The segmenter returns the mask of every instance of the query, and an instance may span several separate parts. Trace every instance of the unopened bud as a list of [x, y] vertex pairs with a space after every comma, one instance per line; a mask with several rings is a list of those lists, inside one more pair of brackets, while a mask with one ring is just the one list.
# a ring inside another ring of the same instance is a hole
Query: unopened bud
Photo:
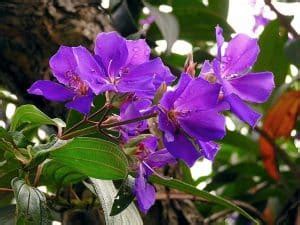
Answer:
[[184, 67], [184, 71], [194, 77], [195, 76], [197, 63], [196, 64], [193, 60], [193, 54], [191, 53], [189, 54], [188, 54], [186, 59]]

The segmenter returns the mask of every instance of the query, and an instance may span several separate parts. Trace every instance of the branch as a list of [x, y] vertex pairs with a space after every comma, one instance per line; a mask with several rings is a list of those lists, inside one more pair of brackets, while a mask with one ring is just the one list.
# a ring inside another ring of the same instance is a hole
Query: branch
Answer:
[[270, 7], [270, 8], [277, 16], [282, 26], [284, 26], [288, 31], [289, 32], [290, 32], [295, 39], [299, 39], [300, 37], [300, 36], [296, 31], [291, 25], [289, 20], [287, 19], [285, 15], [281, 14], [275, 7], [272, 3], [271, 0], [265, 0], [265, 4]]

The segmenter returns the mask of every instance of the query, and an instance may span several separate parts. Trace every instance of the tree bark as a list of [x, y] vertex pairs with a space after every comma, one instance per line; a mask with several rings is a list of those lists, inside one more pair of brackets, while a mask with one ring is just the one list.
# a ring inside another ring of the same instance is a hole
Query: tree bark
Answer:
[[49, 57], [55, 53], [60, 45], [71, 45], [69, 46], [83, 45], [90, 48], [97, 34], [102, 31], [109, 31], [113, 29], [109, 18], [101, 9], [100, 5], [101, 1], [91, 0], [28, 0], [23, 1], [19, 0], [12, 0], [0, 3], [0, 85], [18, 96], [20, 103], [28, 103], [33, 102], [44, 111], [52, 116], [57, 116], [62, 114], [63, 107], [45, 100], [39, 97], [28, 95], [26, 91], [35, 80], [42, 79], [51, 79], [51, 75], [48, 64]]

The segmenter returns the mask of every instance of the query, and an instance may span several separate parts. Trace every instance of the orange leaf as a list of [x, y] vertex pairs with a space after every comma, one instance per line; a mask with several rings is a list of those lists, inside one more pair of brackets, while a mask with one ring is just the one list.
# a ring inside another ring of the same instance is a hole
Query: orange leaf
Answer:
[[[300, 113], [300, 91], [289, 91], [281, 96], [276, 103], [272, 107], [269, 111], [265, 117], [263, 125], [263, 131], [268, 134], [270, 138], [274, 140], [281, 137], [285, 138], [289, 138], [292, 130], [295, 126], [296, 121], [297, 117]], [[265, 138], [261, 136], [259, 140], [260, 150], [266, 170], [271, 177], [276, 180], [279, 180], [279, 172], [277, 164], [276, 155], [275, 149], [273, 147]]]

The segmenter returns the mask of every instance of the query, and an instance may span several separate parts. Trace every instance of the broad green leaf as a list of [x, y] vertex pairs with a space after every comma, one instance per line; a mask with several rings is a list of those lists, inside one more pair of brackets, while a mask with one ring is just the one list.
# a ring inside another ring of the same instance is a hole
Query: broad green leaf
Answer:
[[[230, 38], [230, 34], [234, 32], [230, 25], [226, 22], [226, 18], [225, 18], [220, 14], [213, 9], [203, 5], [201, 1], [197, 0], [191, 0], [187, 1], [179, 0], [177, 1], [167, 2], [167, 4], [170, 4], [173, 8], [172, 14], [173, 13], [177, 19], [179, 23], [179, 27], [180, 31], [179, 38], [190, 42], [195, 45], [202, 41], [215, 41], [215, 27], [219, 24], [223, 29], [225, 38], [228, 39]], [[154, 39], [156, 40], [161, 38], [157, 33], [153, 27], [149, 31], [149, 38], [153, 40]], [[156, 1], [150, 1], [153, 3]]]
[[49, 118], [47, 115], [42, 112], [36, 107], [33, 105], [24, 105], [17, 108], [17, 109], [12, 119], [11, 125], [10, 127], [10, 131], [17, 131], [23, 129], [25, 125], [29, 125], [31, 127], [29, 128], [37, 127], [43, 125], [51, 125], [59, 127], [63, 127], [64, 123], [60, 120], [54, 119]]
[[129, 176], [124, 180], [120, 187], [113, 203], [112, 208], [110, 214], [110, 216], [114, 216], [120, 213], [128, 207], [135, 197], [133, 193], [134, 183], [135, 179], [133, 177]]
[[15, 194], [17, 210], [17, 225], [50, 225], [51, 223], [49, 217], [49, 213], [46, 204], [46, 198], [42, 192], [35, 188], [28, 186], [23, 180], [18, 178], [14, 178], [11, 184]]
[[59, 187], [71, 184], [76, 183], [86, 178], [86, 176], [78, 172], [78, 171], [63, 164], [54, 160], [50, 160], [44, 164], [41, 176], [41, 184]]
[[169, 180], [160, 178], [161, 177], [153, 176], [149, 179], [154, 183], [166, 186], [170, 188], [173, 188], [183, 192], [197, 196], [205, 199], [209, 201], [223, 206], [229, 209], [239, 212], [239, 213], [255, 223], [255, 224], [259, 224], [260, 223], [251, 216], [244, 210], [237, 206], [233, 203], [228, 200], [223, 198], [219, 196], [216, 196], [205, 191], [197, 189], [197, 188], [193, 186], [178, 180], [174, 179]]
[[81, 137], [77, 137], [66, 144], [50, 152], [50, 156], [51, 158], [84, 174], [91, 177], [102, 179], [114, 180], [115, 179], [121, 179], [125, 178], [128, 172], [128, 163], [125, 155], [118, 146], [110, 142], [99, 139], [93, 138]]
[[113, 216], [110, 216], [110, 214], [115, 197], [117, 195], [117, 191], [112, 181], [101, 180], [97, 179], [91, 178], [92, 186], [94, 190], [93, 192], [96, 194], [100, 201], [103, 209], [106, 222], [106, 225], [142, 225], [143, 223], [138, 211], [135, 206], [132, 202], [127, 208], [117, 215]]
[[219, 15], [220, 15], [225, 19], [227, 19], [228, 10], [229, 6], [229, 0], [209, 0], [208, 3], [208, 5], [209, 9], [210, 9]]
[[288, 38], [285, 31], [280, 30], [280, 24], [278, 20], [276, 20], [269, 23], [265, 28], [259, 39], [260, 53], [257, 61], [253, 69], [255, 71], [270, 71], [274, 73], [275, 79], [275, 84], [278, 85], [282, 84], [288, 71], [288, 66], [289, 66], [287, 58], [284, 51], [284, 46]]
[[159, 29], [162, 34], [163, 38], [167, 41], [167, 52], [170, 52], [171, 48], [173, 44], [177, 39], [179, 34], [179, 25], [177, 20], [175, 16], [169, 13], [164, 13], [158, 10], [158, 8], [151, 5], [145, 2], [145, 6], [150, 10], [150, 14], [155, 17], [155, 22]]
[[297, 40], [291, 40], [286, 43], [285, 47], [285, 51], [286, 55], [290, 62], [296, 65], [300, 65], [300, 41], [299, 39]]

